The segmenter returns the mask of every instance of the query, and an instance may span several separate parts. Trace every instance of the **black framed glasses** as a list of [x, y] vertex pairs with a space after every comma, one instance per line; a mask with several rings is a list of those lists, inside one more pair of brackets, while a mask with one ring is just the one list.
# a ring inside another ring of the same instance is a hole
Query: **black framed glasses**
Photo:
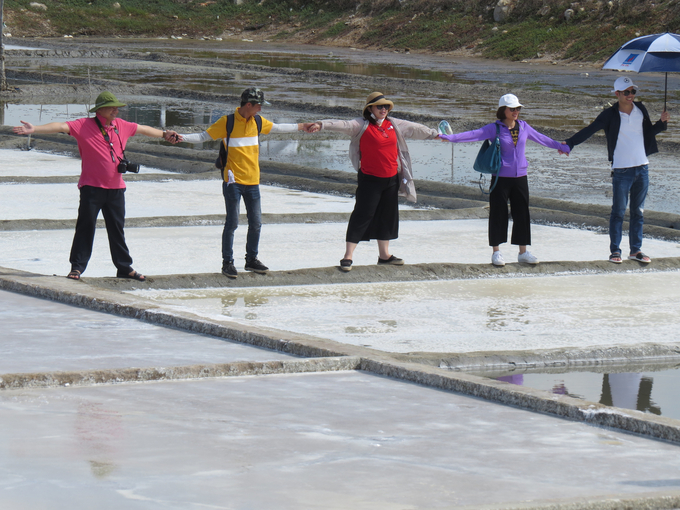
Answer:
[[633, 90], [626, 90], [620, 92], [626, 97], [630, 95], [635, 95], [636, 93], [636, 89], [631, 89]]
[[380, 105], [374, 105], [377, 109], [381, 110], [386, 109], [384, 110], [389, 110], [389, 106], [387, 105], [382, 104]]
[[511, 112], [517, 112], [521, 111], [521, 106], [512, 108], [509, 107], [508, 110]]

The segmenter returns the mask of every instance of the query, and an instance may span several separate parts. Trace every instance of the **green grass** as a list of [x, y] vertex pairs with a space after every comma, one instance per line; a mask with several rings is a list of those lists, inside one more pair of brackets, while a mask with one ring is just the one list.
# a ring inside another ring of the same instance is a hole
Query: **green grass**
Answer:
[[[600, 60], [607, 57], [622, 43], [636, 36], [636, 32], [649, 33], [680, 30], [680, 1], [670, 0], [615, 0], [611, 9], [595, 0], [581, 0], [572, 19], [568, 23], [561, 14], [572, 5], [571, 0], [525, 0], [519, 2], [506, 23], [495, 23], [488, 4], [473, 0], [363, 0], [357, 10], [357, 0], [248, 0], [242, 5], [235, 5], [232, 0], [145, 0], [119, 0], [121, 9], [113, 9], [114, 0], [49, 0], [47, 12], [33, 11], [28, 4], [33, 0], [5, 0], [5, 12], [14, 11], [12, 32], [19, 33], [40, 26], [39, 20], [49, 20], [55, 34], [168, 36], [186, 34], [193, 36], [218, 35], [227, 30], [261, 24], [285, 24], [274, 38], [281, 41], [300, 33], [310, 40], [335, 38], [355, 30], [354, 25], [345, 25], [350, 15], [368, 16], [368, 29], [359, 36], [359, 44], [395, 49], [409, 48], [434, 52], [473, 48], [489, 58], [516, 60], [533, 58], [539, 53], [577, 60]], [[545, 3], [551, 7], [550, 15], [542, 17], [537, 12]]]

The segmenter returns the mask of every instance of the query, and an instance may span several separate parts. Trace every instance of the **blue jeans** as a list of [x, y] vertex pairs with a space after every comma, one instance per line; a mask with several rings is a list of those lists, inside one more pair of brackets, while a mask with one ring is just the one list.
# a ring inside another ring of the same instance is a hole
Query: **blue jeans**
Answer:
[[233, 249], [234, 233], [238, 226], [239, 221], [240, 201], [243, 197], [248, 220], [248, 227], [246, 249], [246, 259], [253, 259], [257, 257], [261, 226], [261, 201], [259, 185], [244, 185], [236, 183], [228, 184], [223, 181], [223, 192], [226, 209], [226, 217], [222, 240], [222, 254], [224, 262], [233, 260]]
[[613, 202], [609, 225], [610, 241], [610, 253], [621, 252], [620, 245], [622, 238], [622, 228], [625, 212], [628, 202], [628, 198], [630, 194], [630, 214], [629, 233], [630, 255], [641, 251], [643, 228], [643, 221], [644, 205], [648, 188], [648, 164], [636, 167], [613, 169]]

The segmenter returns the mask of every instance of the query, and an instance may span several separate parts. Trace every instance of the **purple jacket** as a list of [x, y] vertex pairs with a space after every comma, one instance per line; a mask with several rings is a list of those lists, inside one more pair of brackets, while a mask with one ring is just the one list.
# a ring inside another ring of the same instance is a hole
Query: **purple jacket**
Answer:
[[514, 144], [509, 129], [499, 120], [487, 125], [479, 129], [450, 135], [440, 135], [440, 137], [454, 143], [463, 142], [470, 142], [495, 139], [496, 133], [496, 125], [500, 125], [501, 165], [499, 177], [519, 177], [526, 176], [528, 164], [525, 155], [526, 140], [529, 139], [544, 146], [569, 153], [570, 149], [568, 145], [564, 145], [536, 131], [524, 121], [518, 119], [519, 127], [519, 135], [516, 147]]

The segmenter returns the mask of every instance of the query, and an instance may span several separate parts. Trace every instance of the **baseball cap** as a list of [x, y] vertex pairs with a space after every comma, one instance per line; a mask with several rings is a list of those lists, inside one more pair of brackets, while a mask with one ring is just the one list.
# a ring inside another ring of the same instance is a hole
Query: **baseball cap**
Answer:
[[241, 95], [241, 103], [248, 103], [255, 104], [270, 105], [270, 103], [264, 99], [264, 93], [260, 89], [255, 87], [251, 87], [243, 91]]
[[614, 84], [614, 90], [611, 92], [623, 91], [631, 87], [633, 87], [637, 92], [638, 86], [634, 84], [632, 80], [629, 77], [623, 76], [617, 79]]
[[519, 102], [518, 97], [513, 94], [505, 94], [500, 98], [499, 103], [499, 108], [504, 106], [512, 108], [524, 106]]

